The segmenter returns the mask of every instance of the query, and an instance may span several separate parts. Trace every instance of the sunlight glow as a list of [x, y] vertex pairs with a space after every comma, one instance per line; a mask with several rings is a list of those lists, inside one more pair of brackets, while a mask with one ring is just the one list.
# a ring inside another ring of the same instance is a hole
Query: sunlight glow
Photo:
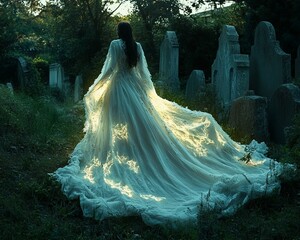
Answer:
[[256, 166], [264, 164], [265, 160], [257, 161], [253, 161], [251, 160], [246, 163], [248, 166]]
[[227, 143], [226, 142], [224, 138], [219, 132], [220, 131], [216, 131], [216, 134], [218, 142], [223, 146]]
[[118, 153], [114, 155], [116, 156], [115, 157], [119, 164], [125, 164], [129, 166], [129, 169], [136, 173], [140, 172], [139, 171], [139, 166], [138, 166], [136, 161], [132, 160], [129, 160], [129, 158], [123, 155], [119, 155]]
[[97, 107], [99, 106], [99, 101], [103, 101], [104, 93], [106, 92], [110, 82], [106, 81], [107, 82], [103, 82], [102, 86], [100, 87], [96, 85], [92, 88], [94, 89], [92, 93], [88, 94], [88, 95], [85, 99], [85, 101], [87, 109], [89, 109], [89, 113], [90, 115], [88, 116], [90, 120], [85, 122], [84, 133], [88, 130], [90, 130], [94, 133], [99, 130], [99, 124], [101, 121], [100, 116], [101, 118], [100, 110], [101, 112], [101, 108]]
[[95, 180], [93, 176], [93, 170], [98, 167], [101, 167], [101, 164], [99, 160], [97, 159], [99, 158], [93, 158], [92, 163], [84, 168], [83, 172], [85, 173], [84, 178], [85, 179], [89, 180], [91, 183], [95, 183]]
[[140, 194], [140, 197], [144, 199], [149, 200], [149, 199], [154, 200], [158, 202], [159, 202], [166, 199], [165, 197], [158, 197], [151, 195], [146, 195]]
[[107, 162], [103, 164], [103, 170], [104, 176], [106, 176], [110, 174], [111, 172], [111, 168], [113, 165], [113, 160], [111, 160], [107, 161]]
[[206, 156], [208, 151], [207, 150], [207, 146], [204, 145], [213, 144], [213, 141], [209, 138], [208, 134], [208, 130], [211, 124], [206, 118], [202, 118], [204, 119], [198, 119], [198, 121], [197, 122], [183, 123], [177, 123], [176, 125], [172, 119], [167, 119], [171, 121], [168, 121], [169, 127], [176, 138], [183, 142], [195, 155], [200, 156]]
[[85, 173], [84, 178], [85, 179], [89, 180], [91, 183], [95, 183], [94, 176], [93, 178], [93, 173], [92, 169], [93, 171], [93, 166], [89, 166], [88, 168], [87, 165], [83, 171]]
[[113, 145], [115, 145], [116, 141], [119, 140], [126, 140], [127, 142], [128, 138], [128, 134], [127, 125], [125, 124], [116, 124], [113, 129], [112, 138]]
[[[166, 126], [166, 134], [174, 134], [175, 138], [183, 142], [186, 147], [196, 156], [207, 156], [208, 150], [207, 145], [215, 144], [211, 139], [210, 135], [211, 127], [211, 122], [208, 116], [198, 116], [194, 115], [192, 111], [188, 109], [182, 109], [178, 112], [178, 104], [167, 101], [157, 96], [154, 91], [149, 93], [149, 98], [151, 102], [155, 107], [159, 115], [163, 120]], [[217, 144], [225, 145], [225, 140], [217, 132], [219, 142]], [[189, 118], [185, 118], [188, 114]]]
[[119, 155], [118, 152], [115, 156], [117, 161], [118, 161], [119, 164], [125, 164], [128, 160], [129, 159], [125, 156]]
[[139, 171], [139, 166], [136, 164], [138, 163], [132, 160], [127, 161], [126, 164], [130, 167], [128, 168], [137, 174]]
[[129, 197], [133, 197], [133, 193], [132, 189], [128, 188], [130, 187], [126, 185], [121, 185], [121, 183], [117, 183], [110, 179], [104, 178], [105, 183], [107, 184], [112, 188], [117, 189], [123, 194]]

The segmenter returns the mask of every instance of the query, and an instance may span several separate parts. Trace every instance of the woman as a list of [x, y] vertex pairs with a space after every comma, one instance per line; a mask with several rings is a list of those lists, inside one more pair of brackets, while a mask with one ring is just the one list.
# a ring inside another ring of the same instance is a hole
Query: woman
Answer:
[[[69, 199], [79, 198], [84, 215], [98, 219], [120, 216], [140, 215], [147, 224], [176, 224], [196, 221], [200, 206], [205, 210], [218, 210], [222, 214], [230, 214], [250, 199], [255, 198], [278, 191], [280, 187], [278, 177], [293, 167], [282, 165], [266, 157], [266, 146], [253, 141], [247, 148], [233, 141], [221, 128], [211, 115], [203, 112], [191, 111], [176, 104], [161, 98], [156, 94], [141, 45], [133, 40], [130, 23], [123, 22], [118, 25], [119, 39], [111, 42], [106, 60], [99, 76], [84, 97], [86, 113], [85, 136], [76, 147], [67, 166], [56, 171], [53, 175], [62, 183], [62, 190]], [[241, 161], [246, 154], [251, 154], [251, 161]]]

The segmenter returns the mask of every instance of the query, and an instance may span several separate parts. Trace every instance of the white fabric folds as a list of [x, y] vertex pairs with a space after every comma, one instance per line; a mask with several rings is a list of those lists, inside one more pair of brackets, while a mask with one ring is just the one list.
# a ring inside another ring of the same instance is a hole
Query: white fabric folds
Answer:
[[[53, 175], [61, 183], [64, 194], [71, 199], [79, 198], [84, 216], [100, 219], [115, 217], [138, 215], [148, 225], [163, 224], [175, 225], [190, 222], [195, 223], [200, 209], [217, 210], [222, 214], [230, 214], [249, 200], [279, 191], [280, 187], [279, 177], [289, 173], [295, 168], [290, 165], [283, 165], [265, 156], [267, 148], [264, 143], [259, 144], [254, 141], [248, 146], [238, 144], [228, 136], [210, 114], [184, 108], [175, 103], [161, 98], [156, 94], [141, 45], [137, 43], [139, 58], [137, 66], [130, 69], [127, 64], [122, 40], [115, 40], [111, 42], [107, 57], [100, 75], [95, 81], [84, 98], [86, 114], [85, 135], [76, 147], [67, 166], [58, 169]], [[250, 151], [251, 161], [241, 161]]]

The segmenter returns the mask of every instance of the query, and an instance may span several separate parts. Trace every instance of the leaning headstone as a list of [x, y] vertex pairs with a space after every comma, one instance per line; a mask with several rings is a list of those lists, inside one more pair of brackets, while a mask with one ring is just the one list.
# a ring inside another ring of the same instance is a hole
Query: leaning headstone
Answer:
[[83, 80], [81, 75], [77, 75], [75, 80], [74, 89], [74, 102], [77, 102], [82, 99], [83, 91]]
[[297, 58], [295, 60], [295, 78], [299, 80], [300, 80], [300, 44], [298, 47], [297, 54]]
[[205, 90], [205, 76], [203, 71], [201, 70], [193, 70], [187, 82], [186, 89], [186, 94], [185, 92], [186, 99], [191, 101], [192, 100], [196, 98], [196, 96]]
[[237, 98], [245, 95], [249, 88], [249, 55], [240, 54], [239, 36], [234, 26], [226, 25], [223, 26], [221, 34], [219, 38], [219, 47], [217, 52], [217, 56], [212, 65], [212, 83], [214, 84], [218, 100], [222, 105], [226, 107], [230, 105], [233, 100]]
[[229, 121], [228, 123], [231, 128], [235, 129], [239, 137], [247, 136], [258, 141], [267, 141], [269, 138], [267, 116], [267, 102], [266, 98], [259, 96], [254, 95], [250, 96], [245, 96], [235, 99], [232, 103], [229, 114]]
[[254, 44], [251, 48], [250, 63], [250, 89], [253, 89], [257, 95], [263, 96], [270, 99], [277, 88], [282, 84], [287, 83], [291, 81], [291, 58], [290, 54], [285, 53], [280, 47], [279, 43], [276, 39], [275, 30], [273, 26], [270, 22], [262, 21], [257, 26], [255, 31], [255, 35]]
[[26, 61], [23, 57], [19, 57], [17, 58], [18, 66], [18, 82], [17, 84], [20, 89], [24, 89], [24, 88], [27, 84], [27, 79], [28, 81], [27, 75], [29, 72], [29, 70], [28, 65]]
[[290, 126], [295, 115], [295, 114], [300, 113], [300, 91], [299, 87], [291, 83], [287, 83], [289, 84], [284, 84], [279, 87], [275, 92], [271, 99], [269, 110], [269, 118], [270, 132], [271, 138], [274, 142], [283, 144], [286, 142], [285, 135], [285, 128]]
[[168, 86], [172, 88], [173, 89], [179, 89], [178, 67], [179, 61], [179, 46], [176, 34], [174, 31], [167, 31], [164, 39], [160, 47], [160, 55], [159, 76], [159, 80], [164, 82]]
[[14, 91], [12, 83], [8, 82], [7, 84], [6, 82], [6, 85], [12, 95], [14, 94]]
[[49, 86], [52, 88], [57, 88], [61, 91], [63, 91], [64, 76], [64, 72], [62, 67], [61, 65], [57, 63], [52, 63], [54, 64], [50, 64], [49, 69]]

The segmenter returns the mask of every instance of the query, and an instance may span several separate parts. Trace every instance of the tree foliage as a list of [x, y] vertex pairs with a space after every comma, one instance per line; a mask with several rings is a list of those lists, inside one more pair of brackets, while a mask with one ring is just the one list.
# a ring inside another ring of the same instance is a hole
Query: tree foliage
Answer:
[[[8, 57], [25, 56], [33, 61], [33, 66], [38, 62], [43, 62], [43, 73], [40, 74], [42, 78], [46, 77], [46, 63], [58, 62], [62, 64], [67, 74], [72, 76], [80, 73], [84, 75], [84, 79], [88, 79], [87, 87], [100, 71], [110, 41], [116, 37], [116, 24], [124, 18], [113, 15], [112, 3], [118, 3], [131, 2], [134, 6], [133, 11], [126, 19], [130, 20], [137, 40], [142, 44], [153, 75], [158, 71], [159, 57], [159, 48], [166, 30], [175, 30], [179, 39], [180, 49], [180, 76], [188, 76], [192, 69], [199, 68], [205, 71], [207, 79], [210, 75], [210, 66], [216, 53], [219, 30], [223, 24], [234, 25], [240, 35], [240, 40], [243, 53], [250, 53], [250, 47], [253, 43], [253, 36], [255, 27], [259, 21], [264, 20], [270, 21], [275, 27], [278, 39], [283, 49], [295, 57], [296, 49], [300, 41], [300, 22], [298, 13], [300, 12], [300, 2], [296, 0], [285, 1], [281, 0], [275, 2], [271, 0], [262, 1], [256, 0], [235, 0], [236, 4], [229, 8], [221, 8], [211, 12], [212, 21], [205, 22], [197, 15], [191, 14], [192, 9], [196, 9], [206, 2], [214, 7], [218, 7], [226, 2], [225, 0], [189, 0], [183, 1], [164, 0], [160, 1], [152, 0], [50, 0], [43, 6], [39, 0], [0, 0], [0, 26], [2, 30], [0, 37], [0, 60], [4, 66], [3, 62]], [[34, 59], [41, 59], [41, 61], [34, 61]]]
[[[180, 76], [189, 76], [193, 69], [199, 69], [204, 70], [207, 80], [210, 76], [210, 66], [213, 61], [215, 54], [217, 50], [218, 42], [219, 27], [215, 25], [208, 25], [204, 24], [201, 20], [181, 16], [180, 18], [175, 19], [172, 23], [171, 29], [175, 31], [177, 35], [180, 46], [179, 50], [180, 62], [179, 67], [180, 72]], [[209, 51], [205, 50], [209, 48]]]
[[246, 15], [245, 18], [245, 37], [248, 44], [245, 49], [250, 53], [250, 47], [252, 43], [253, 45], [254, 30], [257, 24], [261, 21], [268, 21], [272, 23], [274, 27], [276, 32], [277, 38], [280, 42], [281, 47], [288, 53], [291, 53], [293, 58], [295, 57], [297, 47], [300, 43], [300, 0], [276, 0], [278, 1], [268, 0], [263, 1], [257, 0], [234, 0], [239, 4], [244, 7]]
[[13, 51], [17, 51], [21, 49], [25, 51], [33, 47], [30, 46], [30, 42], [34, 37], [34, 33], [32, 23], [32, 16], [30, 13], [32, 7], [28, 7], [28, 1], [17, 1], [1, 0], [0, 3], [0, 23], [2, 31], [0, 37], [0, 41], [1, 51], [2, 57], [9, 54]]
[[88, 0], [77, 0], [73, 1], [69, 0], [60, 0], [57, 5], [50, 4], [45, 7], [45, 12], [39, 16], [48, 24], [49, 29], [51, 42], [48, 39], [49, 46], [52, 52], [56, 53], [56, 61], [60, 62], [68, 69], [70, 73], [77, 74], [81, 66], [85, 66], [87, 64], [107, 45], [107, 41], [111, 38], [112, 33], [109, 22], [110, 20], [110, 13], [107, 5], [112, 1]]
[[105, 56], [107, 49], [110, 40], [115, 37], [115, 17], [111, 16], [114, 10], [110, 8], [110, 4], [116, 1], [108, 0], [53, 0], [47, 1], [46, 5], [41, 5], [40, 1], [32, 0], [23, 0], [19, 1], [7, 0], [0, 0], [0, 6], [1, 20], [0, 25], [4, 30], [0, 37], [0, 44], [1, 48], [0, 53], [2, 59], [11, 56], [27, 56], [31, 58], [41, 58], [50, 63], [54, 62], [58, 62], [62, 64], [67, 74], [74, 75], [80, 73], [87, 74], [89, 78], [94, 78], [96, 74], [92, 74], [86, 69], [91, 69], [96, 65], [98, 66], [97, 73], [100, 72], [99, 66]]
[[157, 44], [156, 46], [155, 40], [156, 36], [155, 35], [160, 29], [169, 26], [171, 19], [180, 14], [179, 9], [180, 11], [180, 5], [178, 1], [168, 0], [163, 1], [149, 0], [130, 0], [134, 7], [134, 11], [135, 17], [136, 22], [141, 21], [143, 25], [144, 30], [143, 31], [147, 39], [144, 42], [144, 47], [148, 50], [149, 54], [148, 55], [148, 59], [152, 62], [157, 61], [158, 51]]

